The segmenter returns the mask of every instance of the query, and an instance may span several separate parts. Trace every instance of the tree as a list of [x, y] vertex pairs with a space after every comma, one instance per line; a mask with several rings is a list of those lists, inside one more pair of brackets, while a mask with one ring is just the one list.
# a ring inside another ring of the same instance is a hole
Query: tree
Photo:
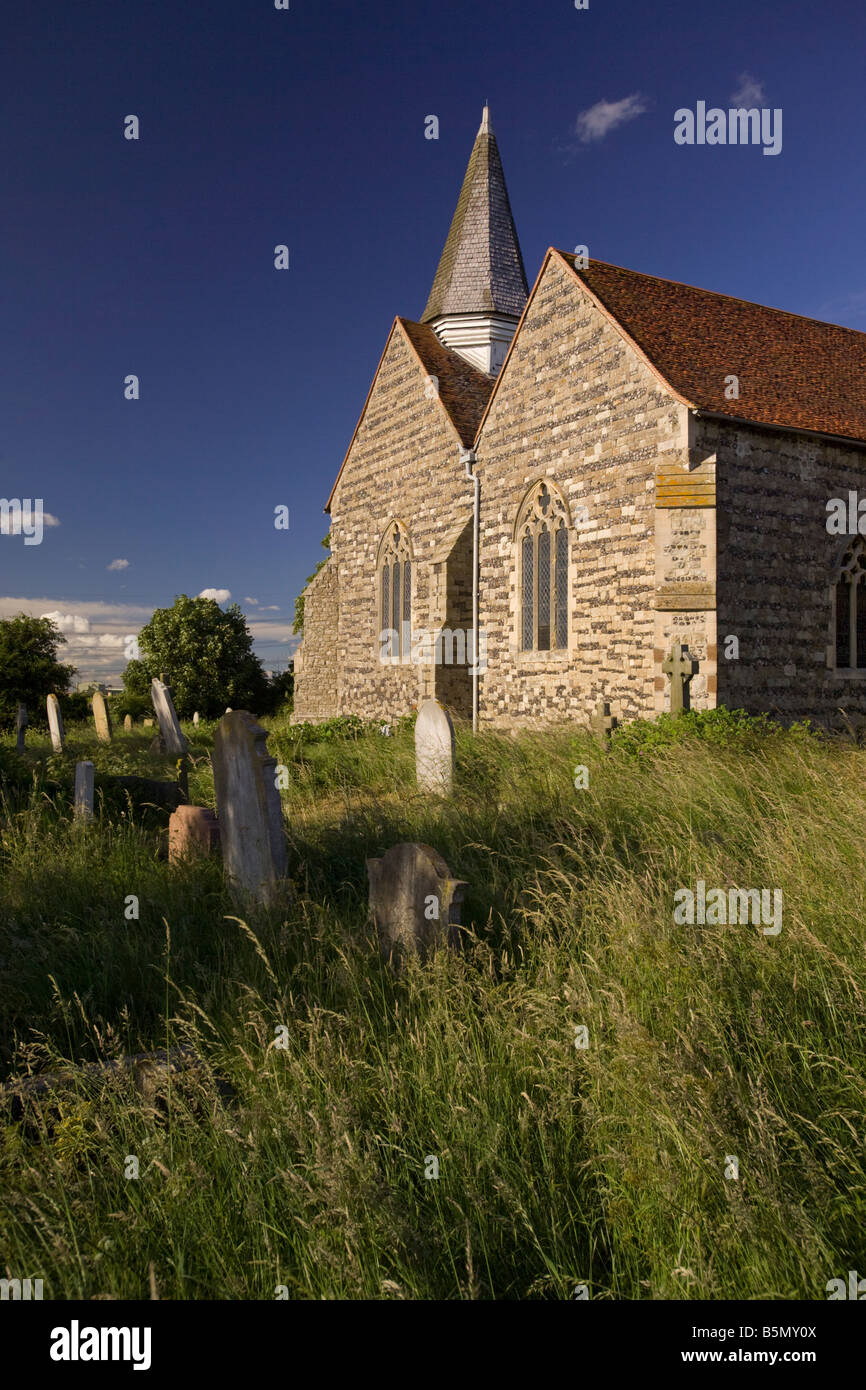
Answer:
[[[295, 601], [293, 634], [303, 633], [304, 610], [305, 590], [330, 558], [330, 554], [323, 559], [319, 561], [315, 569], [305, 580], [304, 589], [297, 597]], [[325, 549], [330, 550], [330, 532], [322, 539], [321, 544]]]
[[162, 675], [171, 688], [179, 716], [189, 718], [196, 710], [207, 718], [222, 714], [226, 706], [258, 712], [267, 705], [267, 678], [252, 648], [252, 638], [238, 604], [232, 604], [225, 612], [214, 599], [179, 595], [171, 608], [157, 609], [137, 636], [142, 659], [130, 661], [124, 673], [124, 688], [132, 695], [149, 694], [151, 679]]
[[52, 620], [20, 614], [16, 617], [0, 621], [0, 717], [6, 720], [15, 716], [19, 703], [27, 704], [31, 717], [42, 714], [47, 696], [52, 693], [66, 694], [75, 666], [61, 664], [57, 659], [57, 648], [67, 640]]

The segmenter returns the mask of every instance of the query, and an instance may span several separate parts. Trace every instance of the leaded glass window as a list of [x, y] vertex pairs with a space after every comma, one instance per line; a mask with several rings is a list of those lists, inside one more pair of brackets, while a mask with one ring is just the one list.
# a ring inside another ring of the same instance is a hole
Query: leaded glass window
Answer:
[[411, 549], [407, 532], [399, 523], [392, 523], [385, 536], [379, 550], [380, 588], [379, 623], [380, 632], [379, 639], [380, 649], [385, 658], [389, 657], [393, 660], [409, 661], [411, 651]]
[[844, 557], [835, 587], [835, 666], [841, 670], [866, 670], [866, 570], [866, 547], [858, 537], [849, 548]]
[[566, 650], [568, 645], [568, 565], [569, 543], [568, 518], [564, 502], [551, 484], [542, 481], [533, 486], [521, 510], [517, 534], [519, 541], [520, 646], [523, 651]]

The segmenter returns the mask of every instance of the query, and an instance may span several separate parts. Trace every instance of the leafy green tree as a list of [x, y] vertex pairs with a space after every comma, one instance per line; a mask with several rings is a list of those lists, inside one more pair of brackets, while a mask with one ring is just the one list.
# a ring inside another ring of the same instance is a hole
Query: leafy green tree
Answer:
[[303, 633], [305, 591], [307, 587], [327, 562], [330, 557], [330, 531], [321, 541], [321, 545], [329, 551], [329, 555], [319, 561], [315, 569], [305, 580], [304, 589], [296, 598], [295, 603], [293, 629], [294, 634]]
[[203, 716], [212, 718], [222, 714], [226, 706], [258, 713], [266, 707], [268, 682], [260, 662], [252, 650], [252, 638], [238, 604], [232, 604], [225, 612], [214, 599], [179, 595], [171, 608], [156, 609], [149, 623], [137, 633], [142, 660], [131, 660], [124, 673], [124, 687], [131, 694], [149, 693], [151, 679], [162, 675], [171, 688], [179, 716], [189, 718], [197, 709]]
[[27, 705], [31, 719], [43, 713], [46, 698], [49, 693], [65, 694], [76, 667], [62, 664], [57, 659], [58, 647], [67, 641], [51, 619], [21, 615], [0, 621], [0, 716], [5, 720], [15, 717], [19, 702]]

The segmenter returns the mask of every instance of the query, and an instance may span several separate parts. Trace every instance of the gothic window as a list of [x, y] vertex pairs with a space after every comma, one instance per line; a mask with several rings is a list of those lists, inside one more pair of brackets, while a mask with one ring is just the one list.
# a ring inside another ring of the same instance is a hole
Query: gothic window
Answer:
[[407, 531], [401, 523], [393, 522], [389, 527], [380, 546], [378, 562], [379, 582], [379, 643], [383, 659], [406, 661], [410, 660], [411, 644], [411, 577], [412, 571], [411, 548]]
[[845, 553], [835, 586], [835, 666], [841, 670], [866, 670], [866, 586], [866, 546], [858, 537]]
[[520, 612], [519, 627], [521, 651], [566, 650], [568, 645], [568, 578], [569, 520], [565, 504], [551, 484], [541, 481], [532, 487], [520, 511], [516, 535], [518, 544]]

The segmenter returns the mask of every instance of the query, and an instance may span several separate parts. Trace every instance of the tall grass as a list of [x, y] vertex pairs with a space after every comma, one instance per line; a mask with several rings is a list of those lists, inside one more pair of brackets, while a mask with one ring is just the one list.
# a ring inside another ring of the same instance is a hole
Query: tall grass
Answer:
[[[82, 831], [71, 824], [67, 784], [59, 773], [7, 791], [0, 823], [0, 1050], [5, 1075], [187, 1043], [204, 1062], [154, 1100], [117, 1076], [100, 1087], [86, 1078], [0, 1128], [0, 1264], [19, 1277], [43, 1277], [47, 1297], [147, 1297], [151, 1263], [161, 1298], [272, 1298], [280, 1285], [294, 1298], [564, 1298], [584, 1283], [593, 1298], [823, 1298], [827, 1280], [864, 1265], [864, 919], [866, 752], [797, 733], [748, 732], [713, 745], [695, 733], [655, 744], [624, 737], [605, 752], [570, 729], [519, 737], [459, 734], [456, 793], [446, 801], [417, 793], [409, 731], [328, 741], [275, 722], [270, 751], [291, 770], [284, 801], [293, 888], [281, 910], [238, 919], [215, 860], [179, 868], [161, 858], [159, 825], [130, 803]], [[382, 963], [366, 922], [366, 860], [400, 840], [429, 842], [468, 884], [463, 947], [395, 973]], [[672, 895], [702, 877], [708, 885], [781, 888], [785, 915], [777, 938], [753, 926], [675, 926]], [[134, 736], [88, 755], [146, 773], [146, 742]], [[193, 796], [213, 805], [206, 752], [211, 730], [198, 728]], [[574, 788], [575, 765], [589, 768], [589, 788]], [[124, 917], [130, 894], [139, 898], [139, 920]], [[139, 1179], [124, 1177], [130, 1155], [139, 1158]]]

